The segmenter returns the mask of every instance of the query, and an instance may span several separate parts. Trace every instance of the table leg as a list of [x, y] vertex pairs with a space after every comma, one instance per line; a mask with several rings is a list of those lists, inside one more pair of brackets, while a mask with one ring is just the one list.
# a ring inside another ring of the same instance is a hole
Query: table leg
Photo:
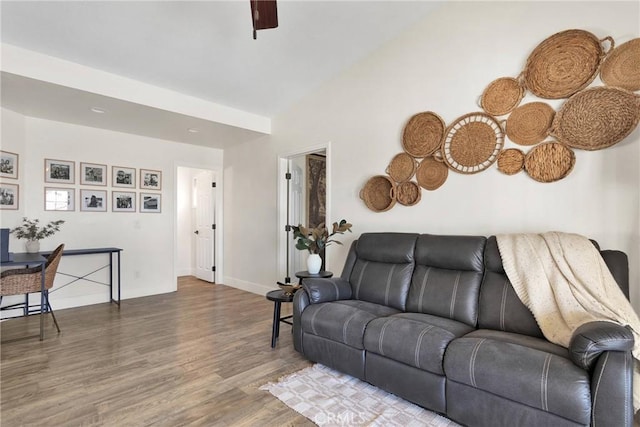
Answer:
[[277, 337], [278, 339], [279, 333], [280, 314], [281, 310], [281, 302], [277, 301], [274, 301], [274, 313], [273, 320], [272, 333], [271, 348], [275, 348]]
[[118, 282], [118, 309], [120, 309], [121, 295], [121, 260], [120, 251], [118, 251], [117, 254], [117, 260], [118, 264], [117, 268]]
[[43, 262], [41, 265], [41, 296], [40, 319], [40, 341], [43, 341], [44, 337], [44, 318], [45, 296], [45, 270], [46, 264]]

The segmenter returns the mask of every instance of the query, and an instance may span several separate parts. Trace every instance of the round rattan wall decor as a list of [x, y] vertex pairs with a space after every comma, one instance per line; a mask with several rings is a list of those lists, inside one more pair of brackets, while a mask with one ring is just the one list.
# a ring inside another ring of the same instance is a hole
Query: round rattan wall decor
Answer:
[[440, 149], [443, 135], [446, 126], [441, 117], [432, 112], [422, 112], [411, 117], [405, 126], [403, 134], [403, 147], [406, 152], [412, 156], [419, 158], [428, 156]]
[[485, 170], [495, 162], [504, 144], [504, 132], [497, 120], [492, 116], [482, 112], [475, 112], [460, 117], [447, 128], [442, 148], [443, 160], [454, 171], [466, 174], [473, 174]]
[[449, 169], [442, 159], [431, 156], [423, 159], [418, 166], [416, 174], [416, 178], [419, 185], [423, 188], [430, 191], [435, 190], [444, 184], [448, 176], [448, 171]]
[[640, 38], [636, 38], [624, 43], [613, 50], [606, 58], [602, 64], [600, 71], [600, 78], [606, 85], [620, 87], [628, 90], [635, 91], [640, 90]]
[[553, 122], [550, 134], [555, 136], [557, 140], [571, 147], [587, 150], [597, 150], [607, 148], [621, 141], [635, 129], [640, 119], [640, 96], [623, 89], [605, 86], [587, 89], [574, 95], [561, 106]]
[[395, 190], [391, 189], [393, 198], [394, 196], [393, 192], [395, 191], [395, 198], [397, 202], [405, 206], [412, 206], [416, 204], [420, 201], [421, 197], [421, 189], [418, 184], [412, 181], [408, 181], [400, 183], [396, 186]]
[[513, 175], [519, 172], [523, 169], [524, 165], [525, 156], [523, 152], [519, 149], [514, 148], [510, 148], [502, 151], [498, 156], [497, 165], [499, 171], [507, 175]]
[[542, 141], [547, 137], [555, 115], [555, 110], [548, 104], [541, 102], [532, 102], [520, 106], [513, 111], [507, 119], [506, 128], [506, 134], [509, 139], [517, 144], [527, 146], [534, 145]]
[[389, 210], [396, 204], [395, 193], [396, 184], [391, 178], [385, 175], [377, 175], [369, 179], [363, 188], [360, 193], [360, 197], [364, 202], [368, 208], [375, 212], [383, 212]]
[[414, 157], [405, 152], [395, 155], [386, 170], [386, 172], [392, 179], [398, 183], [408, 181], [414, 176], [417, 166], [417, 162]]
[[513, 110], [519, 104], [523, 97], [525, 92], [523, 87], [517, 79], [509, 77], [503, 77], [495, 80], [488, 85], [481, 96], [480, 104], [484, 111], [495, 116], [499, 116], [507, 114]]
[[524, 164], [524, 168], [531, 178], [539, 182], [547, 183], [557, 181], [567, 176], [573, 169], [575, 162], [575, 154], [570, 148], [563, 144], [556, 142], [546, 142], [536, 146], [529, 151], [525, 157]]
[[534, 49], [528, 58], [526, 63], [523, 77], [525, 87], [538, 97], [548, 99], [555, 99], [566, 98], [586, 87], [592, 82], [596, 75], [600, 64], [606, 53], [602, 45], [603, 40], [609, 41], [609, 51], [613, 48], [614, 40], [610, 37], [600, 40], [590, 32], [577, 29], [571, 29], [554, 34], [543, 41]]

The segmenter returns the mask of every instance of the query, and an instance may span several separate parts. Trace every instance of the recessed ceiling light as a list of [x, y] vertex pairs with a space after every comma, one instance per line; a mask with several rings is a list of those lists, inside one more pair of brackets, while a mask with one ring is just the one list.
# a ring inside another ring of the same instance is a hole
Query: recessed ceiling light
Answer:
[[199, 133], [199, 130], [195, 128], [189, 128], [188, 131], [189, 132], [194, 134]]
[[103, 109], [98, 107], [91, 107], [90, 110], [95, 113], [102, 114], [103, 114], [107, 111]]

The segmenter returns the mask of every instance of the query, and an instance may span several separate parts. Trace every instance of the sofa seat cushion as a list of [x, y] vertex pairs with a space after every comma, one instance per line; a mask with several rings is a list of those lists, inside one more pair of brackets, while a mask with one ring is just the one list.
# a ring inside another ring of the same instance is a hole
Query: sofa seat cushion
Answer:
[[447, 345], [454, 339], [470, 332], [473, 328], [461, 322], [436, 316], [420, 313], [400, 313], [384, 318], [378, 318], [370, 322], [365, 332], [364, 347], [368, 351], [438, 375], [444, 375], [443, 358]]
[[358, 349], [363, 349], [363, 337], [368, 323], [377, 318], [391, 315], [400, 312], [395, 309], [370, 302], [354, 300], [342, 300], [310, 305], [304, 311], [301, 317], [302, 329], [305, 333], [309, 333], [348, 345]]
[[525, 405], [555, 414], [581, 424], [589, 424], [591, 411], [591, 398], [589, 373], [575, 365], [567, 356], [567, 350], [549, 343], [545, 344], [541, 339], [496, 331], [479, 330], [451, 342], [446, 351], [444, 362], [444, 370], [448, 380], [470, 386]]

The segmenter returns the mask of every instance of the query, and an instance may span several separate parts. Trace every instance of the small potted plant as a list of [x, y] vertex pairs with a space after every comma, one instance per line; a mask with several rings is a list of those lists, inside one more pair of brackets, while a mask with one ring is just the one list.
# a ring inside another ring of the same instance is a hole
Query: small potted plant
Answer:
[[300, 250], [308, 250], [310, 254], [307, 260], [307, 265], [309, 273], [316, 274], [320, 271], [322, 261], [319, 254], [328, 246], [333, 243], [341, 245], [343, 244], [337, 240], [331, 238], [337, 234], [343, 234], [347, 231], [351, 232], [352, 225], [345, 220], [343, 218], [339, 223], [334, 221], [331, 234], [324, 224], [320, 224], [317, 228], [308, 229], [301, 225], [291, 227], [294, 233], [293, 237], [296, 242], [296, 248]]
[[25, 247], [28, 253], [35, 253], [40, 251], [40, 241], [41, 240], [54, 234], [60, 229], [60, 226], [66, 221], [62, 220], [52, 221], [44, 226], [40, 226], [38, 219], [31, 220], [26, 217], [23, 217], [23, 224], [11, 230], [10, 233], [14, 234], [19, 239], [26, 239]]

